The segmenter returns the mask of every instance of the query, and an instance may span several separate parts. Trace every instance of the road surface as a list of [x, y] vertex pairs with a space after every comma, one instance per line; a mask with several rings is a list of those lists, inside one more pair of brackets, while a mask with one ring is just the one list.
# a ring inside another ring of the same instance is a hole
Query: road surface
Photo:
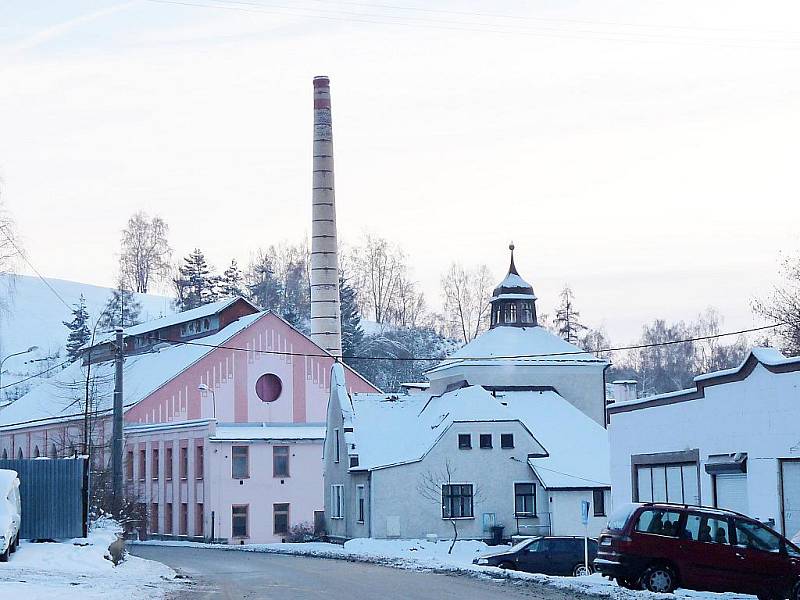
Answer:
[[339, 560], [271, 554], [185, 547], [147, 546], [130, 546], [130, 551], [137, 556], [162, 562], [189, 578], [187, 590], [172, 595], [172, 600], [448, 600], [485, 600], [494, 598], [506, 600], [583, 600], [583, 596], [577, 592], [555, 590], [539, 585], [501, 580], [484, 580], [462, 575], [435, 574]]

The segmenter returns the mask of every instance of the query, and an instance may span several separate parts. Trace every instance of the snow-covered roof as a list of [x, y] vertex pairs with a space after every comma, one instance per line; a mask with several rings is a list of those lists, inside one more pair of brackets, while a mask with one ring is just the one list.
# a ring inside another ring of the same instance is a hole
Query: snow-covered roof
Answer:
[[[240, 300], [251, 306], [254, 310], [258, 310], [251, 303], [243, 298], [237, 296], [227, 298], [192, 309], [163, 317], [126, 328], [122, 331], [125, 337], [140, 335], [152, 331], [158, 330], [198, 319], [215, 315]], [[114, 334], [110, 334], [102, 338], [100, 343], [114, 339]]]
[[[125, 409], [129, 408], [145, 398], [193, 364], [215, 349], [211, 346], [220, 345], [268, 313], [260, 312], [240, 318], [216, 333], [203, 339], [204, 345], [180, 344], [166, 346], [158, 350], [126, 357], [124, 367]], [[57, 421], [74, 419], [81, 415], [82, 384], [86, 375], [86, 367], [77, 361], [36, 387], [9, 406], [0, 411], [0, 428], [16, 428]], [[110, 411], [112, 407], [114, 371], [114, 361], [106, 361], [91, 365], [91, 372], [97, 383], [98, 411]]]
[[530, 434], [548, 456], [531, 460], [531, 466], [544, 485], [551, 488], [608, 486], [610, 481], [607, 431], [554, 391], [518, 391], [493, 394], [479, 386], [470, 386], [440, 395], [421, 394], [409, 395], [356, 394], [351, 399], [342, 397], [345, 426], [354, 430], [344, 434], [349, 453], [359, 455], [359, 468], [376, 469], [421, 460], [453, 423], [474, 422], [519, 422]]
[[761, 364], [770, 371], [777, 372], [800, 370], [800, 357], [786, 357], [776, 349], [769, 347], [753, 347], [738, 367], [716, 371], [699, 375], [694, 378], [695, 387], [614, 403], [609, 406], [609, 413], [622, 412], [636, 408], [662, 404], [671, 401], [690, 400], [704, 397], [704, 388], [722, 383], [727, 383], [744, 379], [752, 370], [756, 364]]
[[325, 436], [325, 428], [323, 424], [315, 425], [275, 424], [263, 423], [261, 424], [235, 425], [220, 425], [216, 427], [216, 432], [209, 440], [218, 442], [223, 441], [270, 440], [323, 440]]
[[544, 364], [570, 364], [603, 363], [607, 362], [570, 343], [540, 326], [531, 327], [496, 327], [485, 332], [452, 354], [441, 363], [426, 373], [428, 375], [447, 369], [457, 364], [498, 364], [501, 359], [505, 365], [509, 362], [524, 364], [529, 363]]

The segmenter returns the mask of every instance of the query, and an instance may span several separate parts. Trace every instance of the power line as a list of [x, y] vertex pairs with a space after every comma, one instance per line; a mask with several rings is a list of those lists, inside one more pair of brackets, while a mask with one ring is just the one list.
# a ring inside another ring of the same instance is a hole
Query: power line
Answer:
[[0, 386], [0, 390], [16, 386], [23, 382], [43, 376], [43, 375], [60, 367], [62, 367], [71, 362], [71, 359], [68, 359], [63, 362], [50, 367], [40, 372], [8, 384]]
[[68, 304], [64, 299], [43, 276], [14, 241], [12, 236], [6, 231], [6, 226], [0, 224], [0, 231], [6, 239], [14, 248], [22, 259], [24, 260], [37, 276], [62, 303], [66, 306], [68, 310], [72, 311], [73, 307]]
[[[341, 359], [348, 360], [420, 361], [468, 361], [521, 360], [537, 358], [565, 357], [588, 354], [601, 354], [620, 351], [652, 348], [714, 339], [757, 332], [793, 324], [792, 322], [781, 322], [773, 324], [727, 332], [666, 341], [598, 349], [540, 353], [488, 356], [428, 357], [413, 356], [407, 357], [390, 357], [355, 355], [344, 355]], [[329, 353], [311, 353], [245, 348], [223, 344], [212, 344], [195, 341], [187, 341], [163, 339], [158, 341], [177, 345], [191, 345], [218, 349], [284, 356], [292, 356], [314, 358], [334, 358]]]

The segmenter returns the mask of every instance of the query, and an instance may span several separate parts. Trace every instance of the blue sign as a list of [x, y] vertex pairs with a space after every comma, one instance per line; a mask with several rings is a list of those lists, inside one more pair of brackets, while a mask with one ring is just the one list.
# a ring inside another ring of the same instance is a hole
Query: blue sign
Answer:
[[581, 504], [581, 521], [583, 525], [588, 525], [589, 519], [589, 512], [590, 502], [585, 500]]

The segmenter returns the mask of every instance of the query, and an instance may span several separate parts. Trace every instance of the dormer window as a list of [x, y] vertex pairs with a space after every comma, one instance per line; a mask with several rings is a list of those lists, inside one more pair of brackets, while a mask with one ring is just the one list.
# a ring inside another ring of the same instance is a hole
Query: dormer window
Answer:
[[533, 313], [531, 303], [530, 301], [522, 301], [521, 304], [521, 323], [533, 323]]

